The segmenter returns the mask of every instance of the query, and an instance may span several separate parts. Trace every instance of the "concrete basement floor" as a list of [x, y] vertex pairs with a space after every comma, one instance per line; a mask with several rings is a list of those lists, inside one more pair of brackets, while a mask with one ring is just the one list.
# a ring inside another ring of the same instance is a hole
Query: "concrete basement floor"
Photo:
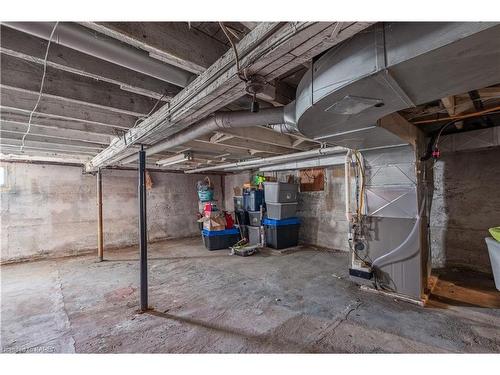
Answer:
[[207, 252], [198, 238], [155, 243], [150, 245], [150, 302], [154, 310], [144, 314], [137, 313], [139, 265], [137, 247], [105, 252], [106, 261], [97, 264], [94, 256], [81, 256], [6, 265], [1, 267], [1, 343], [3, 352], [119, 352], [142, 353], [267, 352], [365, 352], [500, 352], [500, 293], [493, 294], [489, 304], [496, 308], [486, 308], [468, 304], [447, 304], [441, 299], [424, 308], [361, 290], [347, 278], [347, 254], [309, 249], [283, 254], [273, 251], [246, 258], [228, 255], [226, 250]]

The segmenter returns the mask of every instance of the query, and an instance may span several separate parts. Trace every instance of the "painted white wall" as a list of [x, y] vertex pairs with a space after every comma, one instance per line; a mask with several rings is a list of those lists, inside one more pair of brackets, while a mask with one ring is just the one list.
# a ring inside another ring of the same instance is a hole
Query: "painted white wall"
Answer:
[[[83, 175], [81, 168], [77, 167], [3, 162], [2, 166], [5, 170], [5, 185], [0, 187], [1, 201], [1, 262], [46, 256], [68, 255], [97, 249], [96, 177], [91, 175]], [[196, 220], [197, 204], [196, 181], [205, 177], [201, 175], [188, 175], [177, 173], [152, 172], [153, 188], [147, 192], [148, 237], [150, 241], [199, 235]], [[137, 171], [103, 170], [103, 195], [104, 241], [106, 247], [120, 247], [138, 244]], [[221, 197], [221, 176], [210, 176], [215, 185], [216, 199]]]

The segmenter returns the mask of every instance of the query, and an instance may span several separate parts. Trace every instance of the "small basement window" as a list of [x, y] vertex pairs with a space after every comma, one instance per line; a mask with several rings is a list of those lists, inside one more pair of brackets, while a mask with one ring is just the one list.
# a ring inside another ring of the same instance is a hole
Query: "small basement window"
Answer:
[[324, 191], [324, 168], [313, 168], [309, 169], [299, 170], [300, 186], [300, 192]]

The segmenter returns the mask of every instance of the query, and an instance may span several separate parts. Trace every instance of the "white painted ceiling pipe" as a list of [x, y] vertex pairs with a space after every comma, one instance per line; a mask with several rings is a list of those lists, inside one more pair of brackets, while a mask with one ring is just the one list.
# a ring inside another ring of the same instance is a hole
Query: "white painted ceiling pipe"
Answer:
[[186, 171], [184, 173], [198, 173], [217, 170], [223, 171], [242, 170], [263, 167], [263, 166], [276, 164], [298, 160], [308, 159], [320, 156], [323, 156], [345, 152], [344, 147], [329, 147], [327, 148], [323, 148], [302, 152], [293, 153], [266, 158], [223, 164], [213, 166], [194, 169]]

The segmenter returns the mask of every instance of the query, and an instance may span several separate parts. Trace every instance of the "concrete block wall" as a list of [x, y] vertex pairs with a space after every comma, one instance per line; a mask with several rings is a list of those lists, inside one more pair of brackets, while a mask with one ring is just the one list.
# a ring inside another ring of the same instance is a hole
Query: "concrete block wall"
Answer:
[[[333, 166], [325, 169], [325, 183], [323, 191], [309, 192], [300, 192], [297, 215], [301, 220], [301, 226], [299, 235], [299, 239], [301, 243], [339, 250], [348, 251], [349, 247], [347, 240], [348, 225], [345, 215], [345, 194], [344, 165], [339, 166]], [[292, 174], [298, 176], [298, 172], [279, 172], [278, 177], [279, 181], [286, 181], [287, 179], [282, 177]]]
[[[0, 187], [1, 201], [1, 262], [49, 256], [58, 256], [75, 254], [82, 252], [95, 251], [97, 243], [96, 176], [82, 175], [82, 169], [78, 167], [4, 162], [0, 165], [4, 168], [5, 178], [4, 186]], [[151, 172], [153, 188], [147, 192], [148, 237], [150, 241], [199, 235], [195, 216], [198, 208], [195, 182], [205, 177], [200, 175], [188, 175], [177, 173]], [[138, 244], [137, 171], [113, 170], [103, 170], [103, 207], [105, 248], [121, 247]], [[216, 199], [221, 199], [221, 176], [210, 176], [215, 185]]]
[[480, 271], [491, 273], [491, 266], [484, 238], [489, 236], [488, 228], [500, 225], [500, 196], [498, 192], [500, 184], [500, 147], [492, 149], [443, 153], [442, 158], [436, 162], [434, 169], [434, 191], [431, 214], [431, 244], [432, 264], [433, 268], [448, 266], [463, 266]]
[[229, 174], [224, 176], [224, 189], [225, 193], [224, 202], [224, 208], [229, 211], [231, 211], [234, 209], [233, 196], [234, 198], [233, 187], [240, 187], [251, 179], [252, 175], [250, 172], [242, 172], [244, 173], [233, 174]]

